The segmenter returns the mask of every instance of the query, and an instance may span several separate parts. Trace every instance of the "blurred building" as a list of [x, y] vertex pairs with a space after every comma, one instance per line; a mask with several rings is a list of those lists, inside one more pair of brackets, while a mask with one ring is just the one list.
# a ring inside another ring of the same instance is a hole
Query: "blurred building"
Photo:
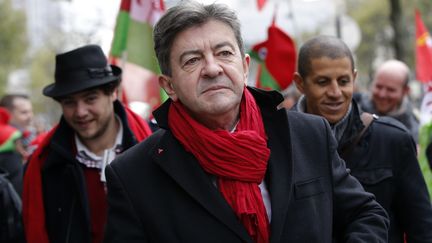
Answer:
[[29, 45], [30, 52], [46, 44], [46, 41], [50, 34], [53, 29], [60, 29], [62, 21], [62, 13], [60, 10], [60, 5], [64, 2], [69, 2], [66, 0], [13, 0], [12, 2], [14, 7], [24, 10], [26, 14], [27, 20], [27, 31], [30, 47]]

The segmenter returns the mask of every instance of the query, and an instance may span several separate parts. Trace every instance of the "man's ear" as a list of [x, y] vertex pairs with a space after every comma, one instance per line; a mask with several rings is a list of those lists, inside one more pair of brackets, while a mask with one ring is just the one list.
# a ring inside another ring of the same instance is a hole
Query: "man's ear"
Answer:
[[354, 69], [353, 74], [353, 81], [354, 85], [357, 78], [358, 73], [357, 69]]
[[160, 87], [162, 87], [170, 98], [174, 101], [177, 101], [178, 98], [174, 89], [173, 86], [171, 78], [165, 75], [160, 75], [158, 78], [159, 83]]
[[293, 78], [296, 86], [298, 90], [302, 93], [304, 93], [304, 86], [303, 79], [298, 72], [295, 72]]
[[243, 64], [244, 74], [245, 84], [247, 84], [249, 71], [250, 62], [250, 58], [249, 54], [245, 54], [245, 59], [244, 57]]
[[111, 95], [111, 99], [112, 97], [113, 102], [118, 99], [118, 98], [120, 95], [121, 90], [120, 92], [120, 86], [119, 86], [115, 88]]
[[410, 91], [410, 87], [408, 84], [404, 86], [403, 90], [403, 94], [405, 95], [409, 95]]

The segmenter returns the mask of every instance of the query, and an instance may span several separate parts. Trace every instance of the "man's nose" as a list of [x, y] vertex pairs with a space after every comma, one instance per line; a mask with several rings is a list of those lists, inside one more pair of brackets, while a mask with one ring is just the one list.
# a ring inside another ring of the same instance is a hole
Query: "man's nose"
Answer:
[[330, 85], [328, 91], [328, 95], [332, 97], [337, 97], [341, 96], [342, 93], [338, 83], [337, 80], [333, 80]]
[[380, 97], [384, 97], [388, 94], [387, 93], [385, 89], [378, 89], [377, 92], [378, 96]]
[[210, 56], [205, 58], [205, 62], [204, 66], [202, 70], [202, 75], [206, 77], [211, 77], [209, 78], [215, 77], [219, 75], [223, 72], [223, 70], [220, 64], [214, 56]]
[[75, 113], [78, 117], [85, 116], [88, 112], [87, 105], [83, 102], [77, 102], [76, 106]]

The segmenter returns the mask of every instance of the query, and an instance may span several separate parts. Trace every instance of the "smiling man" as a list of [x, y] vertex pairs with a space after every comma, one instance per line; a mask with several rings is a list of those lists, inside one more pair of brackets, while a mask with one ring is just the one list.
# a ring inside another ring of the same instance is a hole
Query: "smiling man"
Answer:
[[377, 117], [361, 111], [353, 99], [354, 84], [357, 72], [354, 67], [354, 62], [352, 54], [346, 44], [336, 37], [318, 36], [305, 42], [299, 51], [298, 70], [294, 76], [295, 84], [303, 95], [293, 109], [299, 112], [315, 114], [323, 117], [329, 121], [333, 132], [338, 141], [338, 151], [344, 159], [353, 176], [357, 178], [366, 190], [374, 194], [377, 200], [386, 210], [390, 218], [389, 243], [409, 243], [432, 242], [432, 210], [428, 193], [416, 156], [416, 149], [414, 141], [403, 125], [391, 118]]
[[414, 108], [409, 98], [410, 89], [408, 84], [410, 71], [408, 66], [404, 63], [398, 60], [387, 60], [379, 66], [375, 73], [371, 86], [371, 90], [370, 94], [365, 94], [361, 96], [360, 106], [366, 111], [372, 113], [383, 116], [389, 116], [394, 118], [399, 121], [407, 127], [416, 142], [418, 141], [419, 125], [419, 121], [413, 112]]
[[56, 56], [55, 83], [49, 85], [44, 88], [43, 94], [54, 99], [60, 104], [62, 111], [62, 116], [58, 125], [52, 129], [39, 146], [30, 159], [24, 180], [23, 211], [27, 242], [43, 243], [52, 242], [78, 242], [95, 243], [102, 242], [106, 219], [107, 208], [104, 171], [106, 164], [111, 162], [117, 155], [148, 136], [151, 132], [146, 122], [122, 105], [117, 99], [118, 88], [121, 78], [121, 69], [116, 66], [107, 64], [107, 59], [99, 46], [93, 45], [87, 45]]
[[370, 193], [364, 191], [358, 181], [349, 175], [342, 160], [338, 157], [334, 140], [328, 125], [323, 118], [276, 109], [284, 99], [277, 91], [263, 91], [246, 86], [250, 57], [245, 54], [238, 19], [232, 10], [221, 4], [204, 5], [193, 1], [181, 1], [178, 5], [169, 9], [156, 25], [154, 31], [155, 50], [162, 72], [158, 81], [170, 98], [153, 113], [161, 129], [143, 142], [125, 152], [107, 167], [107, 176], [109, 211], [105, 242], [146, 242], [161, 243], [194, 242], [219, 243], [317, 242], [330, 243], [335, 238], [351, 239], [358, 242], [386, 242], [387, 230], [387, 216]]

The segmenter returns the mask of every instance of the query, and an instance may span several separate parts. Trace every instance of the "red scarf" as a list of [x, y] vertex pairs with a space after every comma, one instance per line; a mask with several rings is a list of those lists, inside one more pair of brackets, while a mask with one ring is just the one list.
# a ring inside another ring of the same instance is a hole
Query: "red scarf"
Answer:
[[269, 243], [269, 223], [259, 185], [263, 180], [266, 170], [270, 151], [267, 147], [266, 137], [261, 115], [259, 108], [250, 92], [245, 87], [243, 98], [240, 107], [240, 120], [234, 133], [224, 130], [211, 130], [199, 123], [189, 116], [184, 106], [179, 102], [173, 102], [170, 107], [168, 117], [169, 126], [175, 137], [179, 140], [186, 150], [195, 156], [205, 171], [216, 176], [218, 188], [239, 219], [243, 224], [249, 234], [256, 243]]
[[[52, 128], [39, 145], [31, 157], [24, 177], [23, 190], [23, 218], [27, 242], [30, 243], [49, 243], [49, 240], [45, 224], [45, 213], [43, 201], [42, 185], [41, 170], [49, 151], [49, 145], [53, 135], [57, 129], [58, 125], [56, 127]], [[141, 141], [150, 135], [151, 131], [146, 122], [139, 116], [126, 107], [125, 106], [128, 124], [133, 133], [138, 141]]]

